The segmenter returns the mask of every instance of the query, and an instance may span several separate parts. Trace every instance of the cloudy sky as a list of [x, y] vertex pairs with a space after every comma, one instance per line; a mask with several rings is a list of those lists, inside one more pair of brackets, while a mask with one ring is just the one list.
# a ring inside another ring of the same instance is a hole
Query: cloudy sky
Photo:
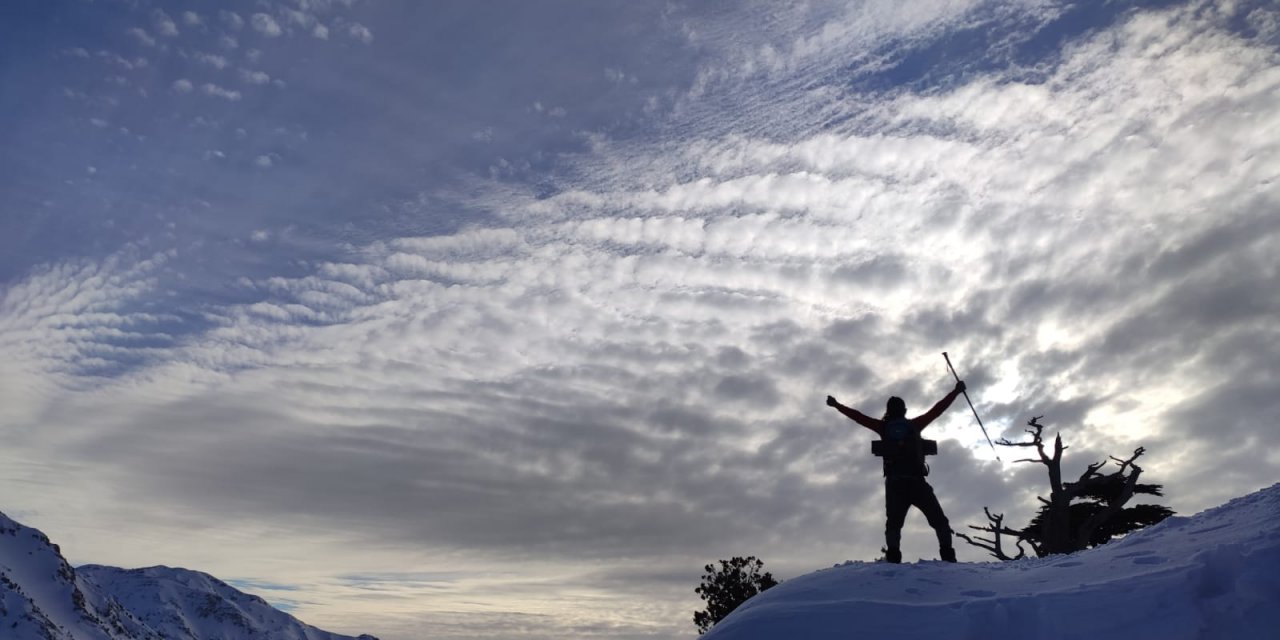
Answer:
[[[665, 638], [690, 636], [702, 564], [735, 555], [758, 555], [781, 579], [877, 553], [882, 543], [882, 485], [868, 433], [824, 406], [826, 394], [877, 415], [891, 393], [921, 412], [953, 386], [940, 352], [951, 353], [991, 434], [1015, 437], [1034, 415], [1068, 441], [1066, 473], [1145, 445], [1144, 478], [1166, 484], [1167, 505], [1186, 515], [1275, 482], [1280, 472], [1280, 9], [1265, 1], [1075, 3], [1044, 0], [730, 2], [275, 0], [224, 2], [18, 0], [0, 12], [0, 510], [51, 535], [74, 563], [183, 566], [214, 573], [332, 631], [408, 638]], [[1023, 522], [1044, 484], [1040, 466], [997, 461], [963, 402], [930, 429], [941, 444], [932, 479], [955, 526], [981, 522], [984, 504]], [[906, 558], [936, 557], [932, 533], [914, 512], [903, 537]], [[961, 560], [984, 561], [981, 551], [961, 546]]]

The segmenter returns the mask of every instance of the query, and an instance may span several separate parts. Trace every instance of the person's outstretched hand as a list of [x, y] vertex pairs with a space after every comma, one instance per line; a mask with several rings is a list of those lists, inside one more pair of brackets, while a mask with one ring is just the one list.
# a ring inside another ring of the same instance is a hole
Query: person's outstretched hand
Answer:
[[966, 384], [962, 381], [957, 381], [955, 389], [955, 393], [963, 393], [966, 389]]
[[828, 395], [826, 401], [827, 406], [833, 407], [837, 406], [838, 402], [836, 400], [833, 396]]

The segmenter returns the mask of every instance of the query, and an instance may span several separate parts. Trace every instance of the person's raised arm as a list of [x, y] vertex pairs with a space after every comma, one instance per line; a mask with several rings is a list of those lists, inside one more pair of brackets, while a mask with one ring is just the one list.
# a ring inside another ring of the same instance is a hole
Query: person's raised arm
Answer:
[[837, 409], [841, 413], [850, 419], [867, 428], [872, 430], [878, 434], [882, 431], [883, 425], [882, 421], [866, 415], [852, 408], [839, 403], [833, 396], [827, 396], [827, 405]]
[[926, 427], [933, 421], [940, 416], [965, 389], [965, 385], [963, 381], [957, 381], [955, 388], [934, 405], [928, 412], [911, 420], [920, 430]]

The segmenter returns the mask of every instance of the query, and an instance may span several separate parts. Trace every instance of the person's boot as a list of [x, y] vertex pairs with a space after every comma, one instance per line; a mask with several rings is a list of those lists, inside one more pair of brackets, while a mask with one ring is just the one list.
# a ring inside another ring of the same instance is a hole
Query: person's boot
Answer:
[[889, 563], [894, 563], [896, 564], [901, 563], [902, 558], [900, 549], [889, 549], [885, 551], [885, 561]]
[[955, 551], [953, 547], [942, 547], [940, 550], [940, 554], [942, 561], [946, 562], [955, 563], [957, 562]]

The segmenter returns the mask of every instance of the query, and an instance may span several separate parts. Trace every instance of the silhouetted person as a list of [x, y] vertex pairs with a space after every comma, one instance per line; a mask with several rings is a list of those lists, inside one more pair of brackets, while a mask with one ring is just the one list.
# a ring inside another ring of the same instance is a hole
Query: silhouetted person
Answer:
[[835, 408], [847, 417], [875, 432], [882, 440], [873, 446], [873, 452], [882, 457], [885, 482], [886, 512], [886, 561], [894, 563], [901, 563], [900, 536], [909, 507], [915, 506], [923, 512], [938, 538], [941, 558], [948, 562], [956, 562], [951, 528], [932, 488], [925, 479], [929, 470], [925, 460], [926, 455], [936, 453], [936, 443], [921, 438], [920, 432], [942, 414], [965, 388], [964, 382], [957, 382], [956, 387], [926, 413], [914, 418], [907, 418], [905, 401], [896, 396], [889, 398], [883, 419], [875, 419], [840, 403], [832, 396], [827, 396], [827, 405]]

